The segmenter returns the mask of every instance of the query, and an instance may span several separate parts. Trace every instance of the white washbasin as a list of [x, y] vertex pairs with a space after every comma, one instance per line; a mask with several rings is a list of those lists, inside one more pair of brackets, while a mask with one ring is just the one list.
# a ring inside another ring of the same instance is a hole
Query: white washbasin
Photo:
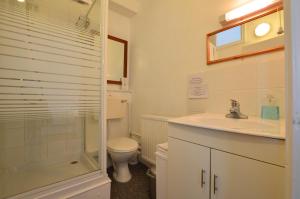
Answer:
[[197, 122], [200, 122], [207, 125], [213, 125], [236, 129], [253, 129], [270, 130], [274, 130], [275, 127], [275, 130], [277, 126], [273, 123], [269, 122], [257, 121], [247, 120], [249, 119], [241, 120], [225, 118], [198, 118], [196, 117], [191, 119]]
[[184, 124], [192, 126], [201, 127], [210, 129], [221, 130], [229, 132], [239, 133], [258, 136], [269, 137], [274, 138], [285, 139], [285, 128], [284, 121], [263, 120], [259, 118], [251, 117], [248, 119], [236, 119], [226, 118], [225, 115], [204, 113], [205, 114], [200, 114], [183, 117], [170, 120], [171, 123], [177, 123]]

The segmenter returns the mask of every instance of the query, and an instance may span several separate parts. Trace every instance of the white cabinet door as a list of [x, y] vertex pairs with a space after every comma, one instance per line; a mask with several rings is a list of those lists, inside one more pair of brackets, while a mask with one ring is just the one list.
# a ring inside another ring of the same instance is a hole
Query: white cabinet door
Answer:
[[210, 173], [210, 149], [202, 146], [183, 141], [177, 139], [169, 138], [168, 145], [168, 199], [209, 199]]
[[284, 199], [284, 179], [285, 169], [281, 167], [234, 155], [227, 153], [214, 150], [211, 150], [211, 198], [214, 199]]

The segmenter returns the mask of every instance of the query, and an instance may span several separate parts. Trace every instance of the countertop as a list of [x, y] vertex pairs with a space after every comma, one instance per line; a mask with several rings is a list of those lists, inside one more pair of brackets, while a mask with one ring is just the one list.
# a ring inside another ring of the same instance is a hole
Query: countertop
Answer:
[[210, 129], [221, 131], [224, 131], [230, 133], [235, 133], [248, 135], [255, 136], [265, 137], [269, 138], [285, 140], [286, 136], [285, 129], [285, 121], [284, 119], [276, 121], [272, 120], [264, 120], [260, 118], [252, 117], [247, 118], [249, 119], [233, 119], [227, 118], [222, 114], [202, 113], [204, 114], [198, 114], [181, 117], [177, 118], [173, 118], [168, 120], [169, 123], [180, 124], [195, 127]]

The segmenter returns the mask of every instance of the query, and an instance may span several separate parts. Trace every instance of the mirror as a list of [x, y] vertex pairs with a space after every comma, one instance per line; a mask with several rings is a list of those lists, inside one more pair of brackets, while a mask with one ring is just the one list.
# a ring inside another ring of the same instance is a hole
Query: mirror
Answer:
[[207, 65], [243, 58], [276, 51], [284, 49], [284, 12], [281, 8], [277, 8], [262, 15], [239, 23], [208, 34], [207, 37]]
[[107, 45], [108, 58], [107, 77], [108, 81], [106, 81], [110, 84], [115, 84], [122, 85], [122, 80], [121, 82], [122, 77], [126, 78], [127, 76], [127, 61], [128, 43], [127, 41], [110, 35], [108, 37], [108, 47]]

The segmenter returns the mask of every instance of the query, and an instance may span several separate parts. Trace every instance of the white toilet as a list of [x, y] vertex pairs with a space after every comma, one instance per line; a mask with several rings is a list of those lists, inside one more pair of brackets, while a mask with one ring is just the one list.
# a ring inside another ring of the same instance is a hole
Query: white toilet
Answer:
[[131, 175], [128, 167], [128, 163], [131, 158], [137, 153], [138, 145], [138, 144], [135, 140], [125, 137], [120, 137], [122, 138], [117, 138], [109, 140], [108, 141], [107, 148], [113, 162], [114, 170], [113, 176], [116, 181], [124, 183], [129, 181], [131, 179]]

